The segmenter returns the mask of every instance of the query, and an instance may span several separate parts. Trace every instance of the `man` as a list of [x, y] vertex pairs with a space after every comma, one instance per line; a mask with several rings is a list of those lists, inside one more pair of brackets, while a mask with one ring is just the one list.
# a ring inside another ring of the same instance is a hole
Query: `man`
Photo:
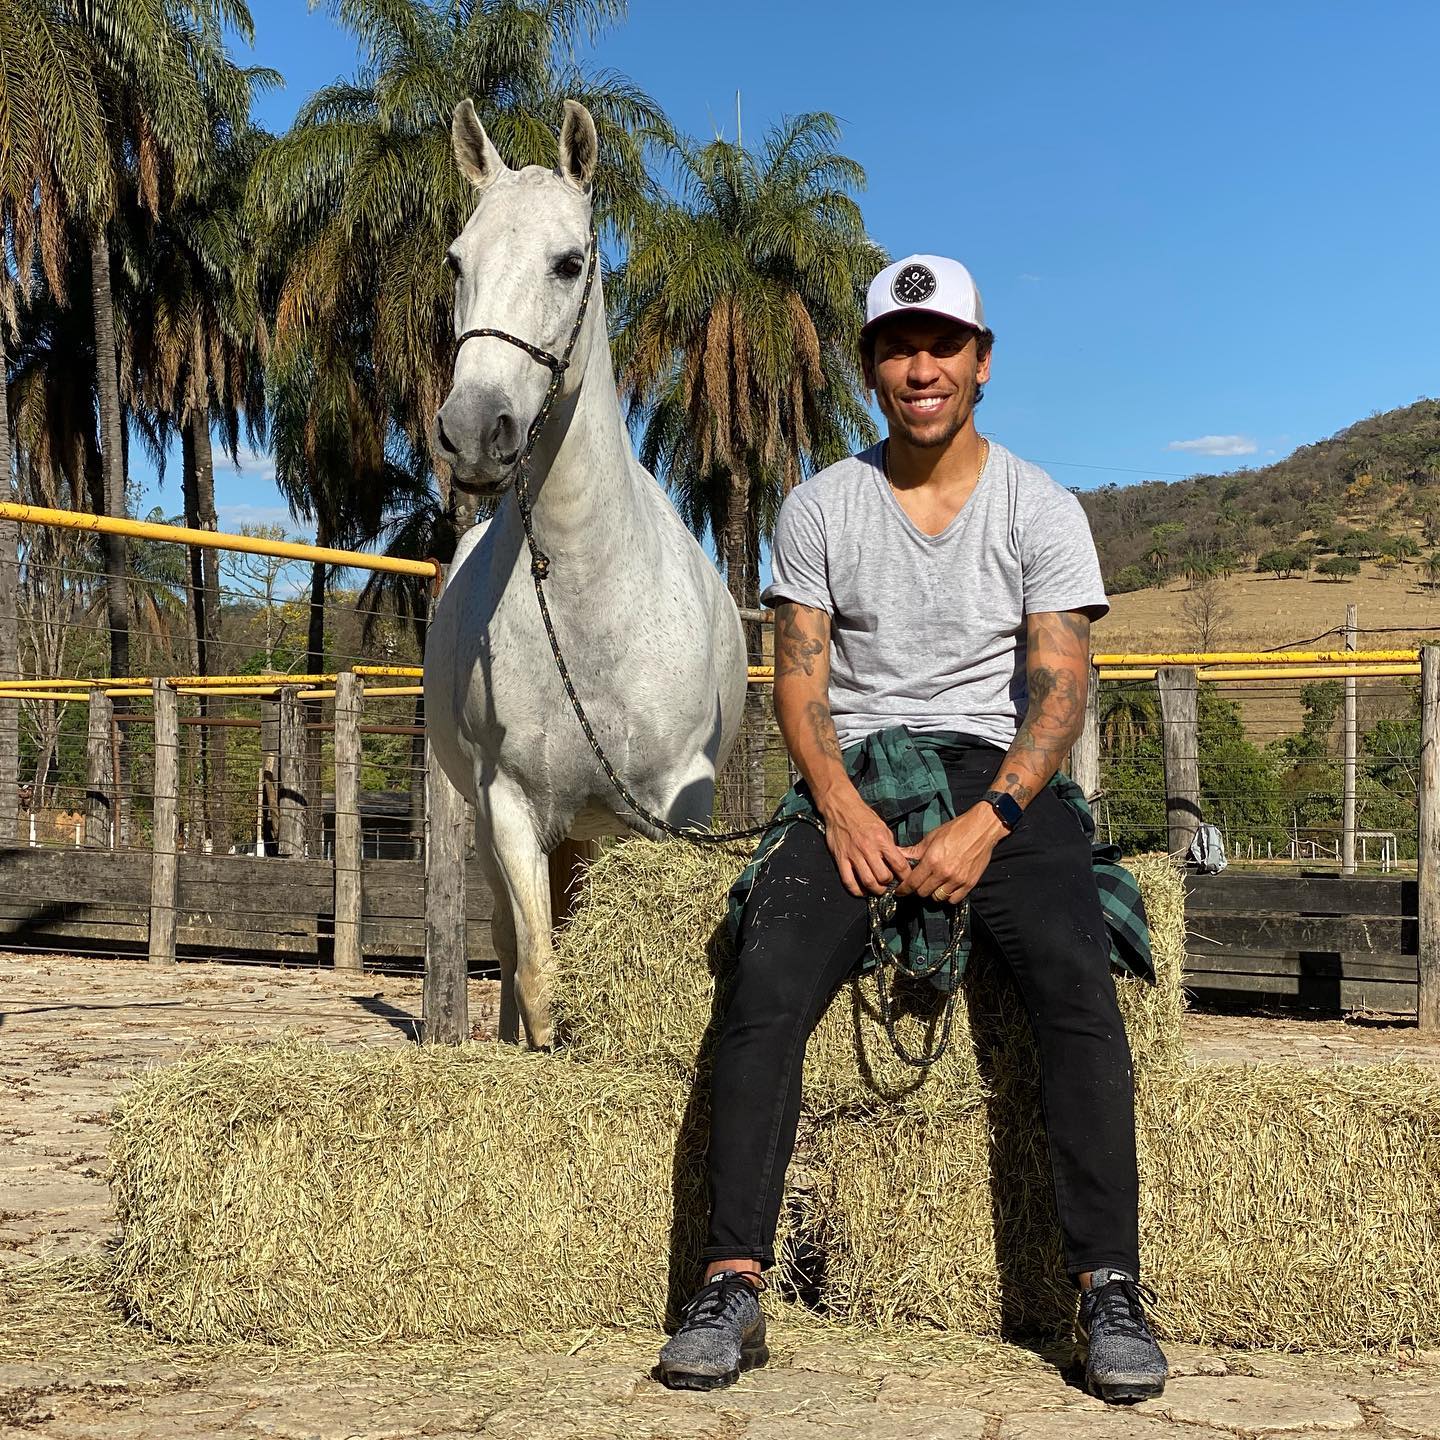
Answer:
[[[1109, 946], [1086, 833], [1049, 783], [1081, 730], [1089, 676], [1089, 623], [1108, 609], [1089, 527], [1077, 500], [1040, 470], [977, 434], [973, 411], [990, 376], [992, 338], [971, 274], [954, 260], [920, 254], [884, 269], [870, 285], [861, 348], [865, 379], [888, 423], [888, 440], [805, 481], [784, 500], [773, 545], [773, 580], [762, 598], [776, 610], [775, 706], [782, 735], [804, 783], [797, 792], [821, 824], [789, 824], [758, 866], [738, 930], [737, 967], [714, 1059], [709, 1173], [712, 1209], [704, 1281], [660, 1357], [659, 1378], [675, 1388], [715, 1388], [768, 1358], [757, 1294], [768, 1265], [799, 1114], [804, 1046], [831, 998], [860, 961], [870, 934], [869, 897], [888, 891], [915, 910], [965, 902], [1013, 974], [1038, 1042], [1044, 1112], [1067, 1264], [1078, 1285], [1088, 1388], [1105, 1399], [1128, 1402], [1161, 1393], [1168, 1368], [1144, 1321], [1140, 1287], [1132, 1063], [1109, 969]], [[940, 758], [951, 818], [905, 846], [857, 788], [857, 777], [898, 746]]]

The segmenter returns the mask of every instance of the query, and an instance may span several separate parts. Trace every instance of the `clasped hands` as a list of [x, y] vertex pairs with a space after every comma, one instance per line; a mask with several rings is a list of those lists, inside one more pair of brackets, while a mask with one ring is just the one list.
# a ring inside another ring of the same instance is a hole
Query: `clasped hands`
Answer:
[[914, 845], [900, 846], [888, 826], [858, 795], [824, 814], [826, 841], [846, 889], [854, 896], [881, 895], [892, 889], [898, 899], [915, 895], [949, 904], [964, 900], [984, 872], [997, 842], [1008, 833], [989, 805], [981, 803], [935, 828]]

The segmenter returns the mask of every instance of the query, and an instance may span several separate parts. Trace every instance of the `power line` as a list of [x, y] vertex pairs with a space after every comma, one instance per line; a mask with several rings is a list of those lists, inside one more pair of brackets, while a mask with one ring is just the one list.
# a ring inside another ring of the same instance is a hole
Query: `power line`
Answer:
[[1086, 463], [1036, 459], [1032, 463], [1043, 466], [1054, 466], [1068, 468], [1080, 468], [1104, 472], [1133, 474], [1162, 478], [1191, 479], [1202, 472], [1164, 472], [1156, 470], [1098, 465]]

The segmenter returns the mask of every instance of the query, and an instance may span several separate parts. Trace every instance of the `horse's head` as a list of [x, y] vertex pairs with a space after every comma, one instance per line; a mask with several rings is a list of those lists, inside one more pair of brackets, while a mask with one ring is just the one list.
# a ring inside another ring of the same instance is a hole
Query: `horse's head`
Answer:
[[[477, 206], [445, 257], [455, 276], [454, 325], [458, 343], [450, 392], [436, 416], [435, 438], [438, 454], [451, 466], [457, 485], [477, 493], [498, 494], [511, 482], [531, 425], [538, 414], [553, 376], [547, 364], [516, 344], [489, 333], [465, 338], [470, 331], [499, 331], [559, 359], [578, 316], [593, 244], [591, 191], [598, 150], [595, 123], [582, 105], [567, 100], [560, 138], [560, 165], [555, 172], [534, 166], [514, 171], [505, 166], [468, 98], [452, 112], [452, 145], [458, 167], [478, 193]], [[562, 395], [578, 386], [584, 360], [578, 354], [560, 382]]]

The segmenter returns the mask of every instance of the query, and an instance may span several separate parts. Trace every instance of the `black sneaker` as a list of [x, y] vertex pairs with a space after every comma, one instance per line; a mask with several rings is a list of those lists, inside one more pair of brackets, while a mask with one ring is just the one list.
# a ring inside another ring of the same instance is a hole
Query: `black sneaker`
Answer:
[[1166, 1358], [1147, 1327], [1141, 1297], [1153, 1304], [1157, 1296], [1124, 1271], [1101, 1268], [1093, 1272], [1091, 1290], [1082, 1291], [1077, 1328], [1085, 1353], [1085, 1384], [1090, 1393], [1111, 1403], [1132, 1403], [1160, 1396], [1169, 1373]]
[[677, 1331], [660, 1352], [657, 1379], [671, 1389], [709, 1390], [734, 1384], [741, 1372], [764, 1365], [770, 1357], [765, 1341], [765, 1321], [759, 1305], [759, 1291], [764, 1282], [735, 1271], [719, 1271], [685, 1305]]

